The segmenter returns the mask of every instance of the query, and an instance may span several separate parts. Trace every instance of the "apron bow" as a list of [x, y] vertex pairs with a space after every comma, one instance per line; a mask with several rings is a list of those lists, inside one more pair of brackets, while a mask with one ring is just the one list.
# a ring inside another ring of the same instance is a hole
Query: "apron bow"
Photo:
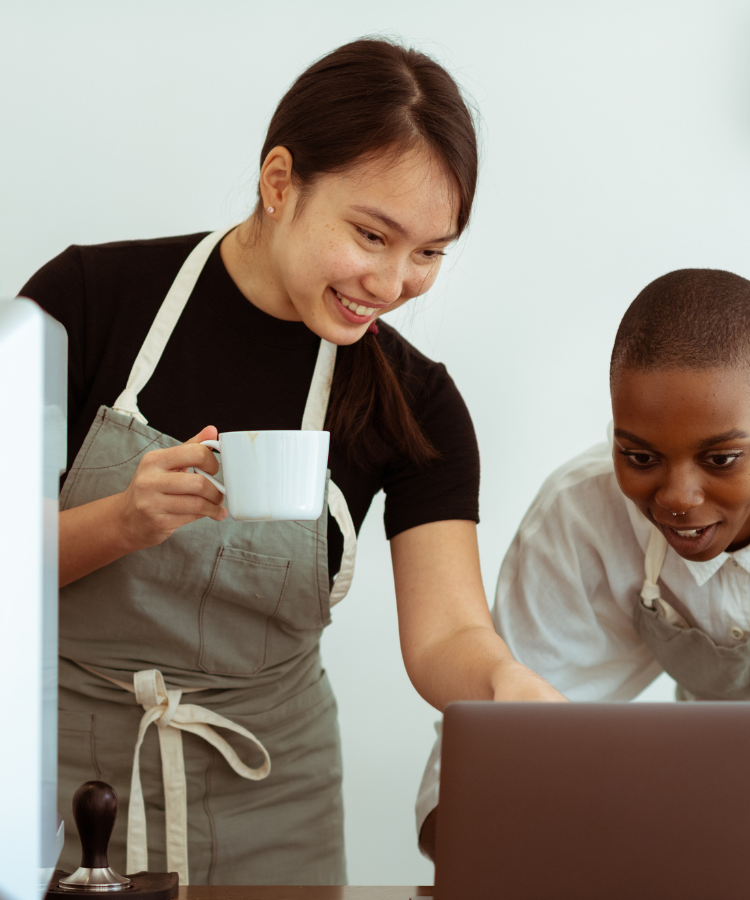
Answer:
[[[187, 815], [187, 790], [182, 742], [182, 731], [193, 733], [213, 746], [240, 777], [250, 780], [262, 780], [269, 775], [271, 768], [270, 756], [261, 742], [248, 730], [215, 712], [197, 705], [180, 703], [183, 693], [199, 691], [201, 688], [167, 689], [161, 671], [153, 669], [136, 672], [132, 684], [112, 678], [86, 666], [81, 666], [92, 673], [134, 694], [137, 701], [144, 709], [135, 746], [128, 813], [126, 871], [132, 873], [148, 871], [148, 850], [145, 806], [140, 775], [140, 751], [148, 726], [157, 723], [160, 749], [165, 799], [167, 862], [169, 871], [177, 871], [181, 884], [189, 885]], [[228, 742], [215, 731], [214, 727], [224, 728], [239, 734], [258, 748], [264, 757], [264, 763], [256, 769], [247, 766]]]

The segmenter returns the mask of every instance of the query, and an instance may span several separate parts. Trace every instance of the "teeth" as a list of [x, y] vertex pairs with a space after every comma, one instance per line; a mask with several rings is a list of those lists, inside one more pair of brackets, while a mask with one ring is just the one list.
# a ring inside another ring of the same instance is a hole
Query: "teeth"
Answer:
[[674, 529], [676, 533], [682, 537], [692, 537], [698, 534], [698, 532], [704, 529], [700, 529], [682, 530]]
[[375, 312], [375, 308], [369, 308], [350, 301], [337, 292], [336, 295], [344, 306], [350, 309], [358, 315], [363, 316], [370, 316]]

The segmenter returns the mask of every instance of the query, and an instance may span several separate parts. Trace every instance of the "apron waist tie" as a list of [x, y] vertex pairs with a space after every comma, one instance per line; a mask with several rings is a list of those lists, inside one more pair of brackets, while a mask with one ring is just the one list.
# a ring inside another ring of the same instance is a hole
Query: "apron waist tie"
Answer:
[[[187, 731], [200, 737], [217, 749], [235, 772], [244, 779], [261, 780], [269, 775], [271, 768], [270, 756], [264, 746], [251, 732], [228, 719], [201, 706], [181, 703], [181, 694], [203, 690], [199, 688], [166, 689], [162, 673], [156, 669], [135, 672], [132, 685], [103, 674], [79, 662], [84, 669], [134, 694], [145, 711], [141, 720], [134, 754], [128, 815], [126, 872], [133, 873], [148, 870], [148, 850], [145, 808], [140, 773], [140, 749], [147, 729], [154, 722], [158, 728], [165, 799], [166, 841], [168, 870], [178, 872], [180, 884], [189, 885], [188, 862], [187, 791], [181, 731]], [[229, 743], [210, 726], [225, 728], [240, 735], [255, 745], [264, 756], [264, 764], [255, 770], [244, 764]]]

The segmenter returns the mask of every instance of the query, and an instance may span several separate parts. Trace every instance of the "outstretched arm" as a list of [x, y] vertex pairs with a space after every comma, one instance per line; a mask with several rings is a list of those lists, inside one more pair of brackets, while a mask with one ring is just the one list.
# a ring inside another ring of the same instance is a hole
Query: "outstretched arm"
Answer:
[[564, 697], [532, 671], [514, 660], [506, 645], [494, 629], [481, 579], [475, 523], [465, 520], [451, 520], [430, 523], [412, 528], [395, 536], [391, 542], [402, 654], [409, 677], [421, 696], [440, 711], [453, 700], [564, 701]]

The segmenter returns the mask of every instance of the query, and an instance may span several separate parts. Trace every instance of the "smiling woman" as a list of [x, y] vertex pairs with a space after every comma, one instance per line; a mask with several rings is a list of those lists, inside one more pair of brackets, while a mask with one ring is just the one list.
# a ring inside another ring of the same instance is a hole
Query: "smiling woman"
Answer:
[[657, 278], [632, 302], [618, 330], [612, 354], [611, 387], [616, 439], [615, 469], [621, 489], [682, 557], [707, 562], [725, 551], [741, 549], [750, 541], [750, 282], [732, 273], [688, 268]]
[[228, 236], [222, 244], [222, 257], [228, 272], [244, 295], [271, 316], [290, 321], [300, 321], [321, 337], [344, 348], [335, 373], [327, 424], [341, 449], [366, 468], [376, 462], [384, 441], [418, 464], [434, 459], [436, 452], [413, 416], [393, 369], [378, 340], [377, 318], [427, 291], [436, 280], [445, 247], [458, 236], [455, 210], [460, 207], [454, 182], [442, 163], [424, 148], [411, 148], [398, 155], [391, 147], [383, 155], [360, 158], [344, 171], [318, 174], [312, 186], [296, 185], [294, 160], [286, 146], [271, 148], [261, 170], [262, 210]]
[[[471, 116], [452, 77], [429, 57], [385, 41], [361, 40], [336, 50], [303, 73], [279, 104], [261, 155], [258, 207], [240, 226], [214, 233], [68, 249], [34, 276], [23, 290], [62, 322], [70, 335], [68, 470], [60, 499], [60, 720], [76, 724], [60, 736], [60, 808], [83, 780], [102, 777], [114, 785], [128, 814], [116, 827], [110, 848], [114, 868], [177, 870], [183, 883], [336, 884], [345, 882], [340, 756], [335, 702], [319, 658], [319, 636], [351, 583], [359, 528], [375, 493], [387, 492], [385, 526], [391, 544], [403, 659], [416, 690], [439, 709], [453, 699], [562, 699], [548, 684], [514, 661], [491, 625], [477, 555], [479, 460], [471, 419], [446, 369], [421, 355], [378, 317], [429, 290], [437, 275], [443, 253], [467, 226], [476, 183], [477, 151]], [[217, 473], [218, 462], [202, 441], [215, 439], [219, 431], [331, 430], [327, 507], [316, 522], [239, 522], [228, 518], [218, 489], [191, 468]], [[62, 864], [77, 864], [76, 840], [69, 835]], [[180, 702], [182, 692], [197, 692], [188, 705]], [[159, 741], [146, 729], [158, 719]]]
[[[644, 289], [626, 311], [615, 338], [610, 371], [614, 441], [592, 447], [549, 475], [526, 515], [502, 564], [493, 614], [496, 627], [518, 659], [535, 668], [572, 701], [630, 701], [664, 670], [675, 680], [677, 700], [750, 701], [750, 321], [750, 281], [729, 272], [688, 268], [659, 277]], [[425, 773], [417, 807], [423, 849], [433, 856], [437, 816], [439, 745], [435, 747]]]
[[750, 384], [746, 371], [730, 368], [644, 372], [624, 370], [618, 377], [612, 400], [619, 426], [615, 429], [615, 470], [621, 490], [663, 534], [669, 544], [685, 559], [708, 561], [726, 550], [739, 550], [750, 542]]
[[437, 276], [446, 247], [462, 233], [468, 223], [477, 181], [477, 144], [471, 115], [452, 77], [426, 55], [383, 41], [363, 40], [341, 47], [305, 70], [278, 104], [262, 149], [257, 205], [252, 218], [224, 241], [222, 259], [244, 295], [274, 317], [302, 321], [323, 338], [352, 349], [338, 360], [327, 423], [340, 446], [364, 465], [374, 462], [378, 436], [416, 462], [428, 462], [436, 453], [414, 419], [390, 365], [376, 338], [375, 318], [428, 291]]
[[631, 700], [664, 669], [678, 682], [678, 699], [750, 700], [750, 418], [750, 281], [724, 270], [688, 269], [665, 274], [646, 287], [626, 310], [615, 339], [611, 364], [613, 438], [575, 457], [548, 478], [523, 521], [501, 568], [494, 614], [496, 626], [518, 658], [539, 671], [571, 699], [590, 701]]

